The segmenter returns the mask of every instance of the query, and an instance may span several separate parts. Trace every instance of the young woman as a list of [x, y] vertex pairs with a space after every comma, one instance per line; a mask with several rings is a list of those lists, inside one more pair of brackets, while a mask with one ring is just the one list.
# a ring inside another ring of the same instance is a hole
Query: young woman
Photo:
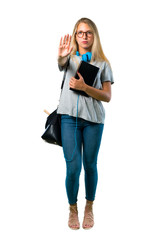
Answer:
[[[61, 38], [58, 53], [58, 64], [61, 71], [67, 68], [65, 80], [59, 103], [58, 112], [61, 116], [62, 143], [64, 155], [66, 162], [66, 188], [68, 200], [70, 207], [70, 211], [68, 224], [71, 229], [79, 229], [80, 225], [78, 217], [77, 202], [77, 198], [79, 186], [79, 178], [83, 161], [85, 176], [86, 204], [84, 214], [83, 224], [82, 225], [84, 229], [88, 229], [94, 226], [93, 210], [92, 207], [95, 197], [98, 177], [97, 168], [97, 159], [101, 141], [104, 124], [105, 112], [101, 101], [108, 102], [111, 100], [111, 85], [114, 81], [113, 80], [112, 71], [109, 63], [103, 52], [97, 28], [94, 22], [87, 18], [81, 18], [76, 24], [73, 31], [72, 37], [68, 34]], [[99, 67], [99, 70], [95, 79], [93, 86], [88, 86], [79, 72], [78, 74], [79, 78], [78, 80], [74, 77], [77, 71], [79, 63], [83, 60], [86, 61], [95, 66]], [[70, 88], [83, 91], [89, 95], [89, 97], [84, 96], [74, 91], [70, 90]]]

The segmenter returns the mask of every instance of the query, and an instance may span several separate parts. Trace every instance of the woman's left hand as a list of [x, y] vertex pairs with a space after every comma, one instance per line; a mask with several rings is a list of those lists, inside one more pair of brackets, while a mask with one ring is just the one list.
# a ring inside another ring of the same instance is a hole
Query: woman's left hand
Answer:
[[77, 72], [77, 73], [79, 77], [79, 79], [75, 79], [73, 76], [70, 80], [70, 83], [69, 84], [70, 88], [74, 88], [73, 89], [85, 91], [85, 87], [86, 85], [83, 78], [81, 74]]

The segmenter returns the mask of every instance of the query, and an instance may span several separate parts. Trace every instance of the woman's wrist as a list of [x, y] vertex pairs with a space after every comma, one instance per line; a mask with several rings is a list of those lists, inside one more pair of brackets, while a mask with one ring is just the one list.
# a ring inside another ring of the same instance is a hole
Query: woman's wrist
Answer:
[[58, 62], [58, 63], [60, 66], [64, 66], [67, 61], [67, 56], [64, 57], [58, 56], [58, 60], [57, 58]]
[[88, 85], [85, 83], [84, 82], [82, 91], [86, 92], [87, 90]]

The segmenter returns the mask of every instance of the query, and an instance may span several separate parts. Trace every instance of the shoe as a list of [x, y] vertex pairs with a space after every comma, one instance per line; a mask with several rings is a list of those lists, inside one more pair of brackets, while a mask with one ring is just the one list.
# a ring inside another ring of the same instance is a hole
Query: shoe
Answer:
[[69, 209], [70, 209], [68, 224], [69, 227], [74, 230], [78, 230], [80, 227], [79, 218], [78, 220], [78, 215], [77, 204], [73, 204], [75, 205], [70, 205]]
[[93, 205], [93, 201], [88, 201], [87, 200], [85, 209], [84, 213], [84, 217], [82, 226], [83, 228], [84, 229], [91, 229], [94, 225], [94, 218], [92, 206]]

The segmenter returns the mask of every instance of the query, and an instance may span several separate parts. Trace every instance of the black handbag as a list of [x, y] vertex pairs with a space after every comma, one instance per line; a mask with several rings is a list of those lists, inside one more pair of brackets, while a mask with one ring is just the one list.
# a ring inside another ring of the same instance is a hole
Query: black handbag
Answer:
[[[57, 109], [51, 113], [47, 118], [45, 125], [45, 131], [41, 137], [44, 140], [49, 143], [55, 144], [61, 146], [62, 146], [61, 135], [61, 115], [59, 114], [57, 114]], [[61, 89], [62, 91], [64, 83], [67, 70], [67, 69], [69, 65], [69, 59], [64, 73], [64, 74], [62, 82]]]
[[59, 114], [57, 114], [57, 108], [55, 111], [50, 114], [47, 118], [47, 120], [45, 126], [45, 131], [41, 137], [42, 137], [42, 139], [49, 143], [55, 144], [61, 146], [62, 146], [61, 137], [61, 115]]

